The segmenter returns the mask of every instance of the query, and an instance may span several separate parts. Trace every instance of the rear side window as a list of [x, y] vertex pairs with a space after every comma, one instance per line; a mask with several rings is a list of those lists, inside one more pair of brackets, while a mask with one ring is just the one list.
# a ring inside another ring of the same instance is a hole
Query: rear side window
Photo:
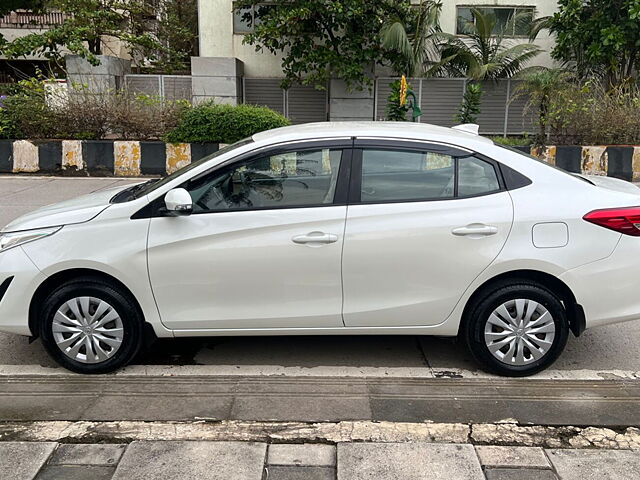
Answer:
[[362, 160], [362, 172], [361, 201], [366, 202], [423, 199], [438, 199], [453, 198], [454, 194], [455, 164], [454, 158], [445, 154], [427, 152], [367, 149], [363, 151]]
[[500, 186], [496, 170], [492, 164], [483, 160], [473, 157], [465, 157], [458, 159], [458, 196], [461, 197], [475, 196], [495, 192], [500, 190]]
[[502, 190], [498, 174], [494, 164], [473, 156], [456, 157], [440, 152], [386, 149], [363, 149], [362, 156], [361, 201], [367, 203], [394, 201], [411, 201], [449, 199], [460, 197], [469, 197], [488, 194]]

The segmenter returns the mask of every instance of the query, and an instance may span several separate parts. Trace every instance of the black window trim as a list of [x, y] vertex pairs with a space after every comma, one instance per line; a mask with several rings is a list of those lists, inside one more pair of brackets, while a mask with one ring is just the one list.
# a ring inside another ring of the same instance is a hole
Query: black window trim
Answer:
[[[463, 200], [501, 193], [508, 190], [499, 162], [474, 151], [446, 144], [423, 141], [414, 141], [392, 140], [367, 138], [367, 139], [355, 139], [351, 165], [351, 178], [348, 199], [348, 205], [368, 205], [402, 203], [410, 203]], [[454, 160], [454, 193], [452, 197], [419, 198], [415, 199], [398, 199], [365, 201], [361, 201], [362, 166], [363, 154], [364, 149], [416, 151], [440, 153], [450, 155]], [[473, 156], [490, 164], [494, 169], [499, 185], [499, 189], [474, 195], [458, 196], [458, 158]]]
[[[290, 205], [257, 207], [234, 209], [222, 209], [198, 212], [194, 212], [190, 215], [199, 215], [256, 211], [342, 206], [347, 206], [350, 179], [352, 174], [353, 138], [341, 138], [343, 139], [311, 140], [292, 141], [264, 147], [252, 150], [214, 166], [186, 180], [173, 188], [188, 188], [189, 183], [231, 166], [249, 162], [257, 158], [294, 152], [324, 149], [342, 149], [342, 154], [336, 184], [336, 189], [333, 201], [329, 203], [301, 205]], [[165, 194], [160, 196], [135, 213], [131, 218], [134, 219], [170, 216], [163, 211]]]
[[[183, 188], [187, 182], [212, 173], [233, 164], [258, 156], [304, 150], [312, 150], [320, 147], [329, 148], [339, 148], [343, 150], [333, 203], [312, 205], [290, 206], [275, 206], [228, 210], [219, 210], [203, 212], [194, 212], [193, 215], [306, 208], [312, 208], [351, 205], [368, 205], [394, 203], [408, 203], [461, 200], [489, 195], [521, 188], [532, 184], [531, 180], [516, 170], [482, 154], [466, 148], [444, 143], [415, 139], [395, 139], [387, 137], [340, 137], [323, 140], [319, 139], [296, 140], [260, 147], [229, 159], [202, 172], [173, 188]], [[454, 196], [449, 198], [415, 199], [405, 199], [365, 202], [360, 200], [362, 173], [362, 148], [374, 148], [378, 149], [428, 151], [446, 154], [456, 157], [474, 156], [491, 164], [496, 171], [500, 189], [471, 196], [458, 197], [457, 162], [455, 168]], [[139, 219], [169, 216], [162, 211], [164, 204], [164, 194], [156, 198], [132, 215], [131, 219]], [[505, 169], [513, 170], [521, 179], [516, 185], [510, 185], [504, 173]]]

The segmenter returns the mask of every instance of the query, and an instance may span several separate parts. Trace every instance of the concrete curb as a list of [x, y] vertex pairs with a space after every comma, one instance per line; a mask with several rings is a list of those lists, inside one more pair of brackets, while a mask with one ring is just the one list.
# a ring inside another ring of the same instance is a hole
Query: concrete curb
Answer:
[[125, 177], [145, 175], [157, 175], [168, 174], [190, 163], [217, 151], [220, 145], [216, 143], [192, 144], [170, 144], [154, 141], [91, 141], [69, 140], [36, 141], [24, 140], [0, 140], [0, 173], [53, 173], [89, 176], [112, 176]]

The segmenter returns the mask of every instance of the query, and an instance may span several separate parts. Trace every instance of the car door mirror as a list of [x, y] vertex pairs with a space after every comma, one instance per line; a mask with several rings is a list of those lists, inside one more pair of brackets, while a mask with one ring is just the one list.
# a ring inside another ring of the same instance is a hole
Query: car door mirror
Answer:
[[167, 213], [174, 216], [190, 215], [193, 210], [193, 204], [191, 196], [185, 188], [176, 188], [171, 190], [165, 195], [164, 199]]

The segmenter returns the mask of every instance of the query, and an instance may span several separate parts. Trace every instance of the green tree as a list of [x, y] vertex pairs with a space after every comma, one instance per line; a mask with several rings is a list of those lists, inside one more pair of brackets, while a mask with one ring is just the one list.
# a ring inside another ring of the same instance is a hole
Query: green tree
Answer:
[[420, 4], [406, 12], [398, 12], [390, 17], [381, 29], [381, 39], [383, 48], [391, 53], [390, 63], [397, 75], [406, 75], [410, 77], [427, 75], [437, 69], [440, 64], [435, 60], [439, 56], [437, 48], [438, 39], [441, 32], [439, 22], [442, 5], [439, 0], [421, 0]]
[[[496, 31], [496, 18], [494, 14], [472, 8], [473, 21], [467, 22], [465, 29], [466, 33], [464, 38], [448, 34], [443, 34], [445, 40], [440, 46], [442, 53], [442, 57], [448, 59], [445, 67], [452, 76], [463, 76], [476, 81], [511, 77], [523, 69], [527, 62], [539, 54], [541, 50], [538, 46], [532, 43], [517, 43], [506, 38], [505, 32], [512, 29], [506, 28], [502, 31]], [[521, 16], [516, 15], [508, 21], [512, 23], [531, 21], [530, 16], [525, 15]]]
[[559, 11], [548, 20], [547, 25], [556, 38], [556, 43], [552, 53], [553, 58], [575, 65], [578, 75], [585, 78], [592, 75], [603, 76], [609, 86], [620, 84], [637, 75], [640, 64], [640, 0], [559, 0]]
[[141, 58], [142, 53], [166, 51], [166, 47], [159, 42], [154, 34], [145, 27], [145, 22], [155, 14], [147, 2], [124, 0], [44, 0], [42, 11], [58, 11], [68, 15], [63, 23], [46, 30], [20, 37], [4, 46], [3, 53], [10, 58], [15, 58], [28, 55], [38, 55], [51, 60], [59, 62], [66, 53], [70, 52], [84, 57], [92, 64], [98, 64], [97, 55], [103, 54], [103, 38], [109, 37], [123, 42], [134, 58]]
[[254, 25], [254, 31], [246, 35], [244, 42], [255, 46], [257, 51], [266, 51], [283, 56], [281, 66], [285, 76], [283, 86], [287, 87], [294, 83], [301, 83], [323, 89], [330, 78], [343, 79], [351, 89], [373, 84], [369, 72], [375, 64], [390, 63], [396, 55], [384, 49], [380, 37], [381, 26], [394, 17], [407, 18], [411, 11], [410, 0], [380, 0], [374, 1], [352, 0], [293, 0], [275, 3], [266, 8], [259, 6], [260, 0], [239, 0], [234, 4], [238, 12], [246, 12], [243, 8], [249, 7], [260, 9], [260, 21]]
[[523, 80], [515, 87], [511, 102], [520, 98], [526, 98], [526, 103], [525, 108], [528, 110], [535, 110], [536, 121], [538, 125], [538, 134], [535, 140], [536, 144], [545, 144], [547, 138], [550, 119], [549, 111], [553, 101], [559, 98], [566, 89], [571, 88], [571, 73], [564, 69], [557, 68], [535, 67], [524, 71], [517, 77]]
[[477, 116], [480, 112], [480, 108], [482, 93], [482, 86], [478, 83], [468, 83], [465, 90], [459, 110], [455, 117], [456, 121], [461, 124], [470, 123], [477, 123]]
[[170, 72], [190, 70], [190, 56], [199, 56], [198, 39], [198, 19], [197, 0], [160, 0], [159, 5], [158, 18], [156, 26], [153, 30], [158, 41], [163, 47], [159, 52], [154, 45], [149, 51], [144, 52], [144, 57], [152, 59], [153, 70], [157, 70], [170, 73]]

